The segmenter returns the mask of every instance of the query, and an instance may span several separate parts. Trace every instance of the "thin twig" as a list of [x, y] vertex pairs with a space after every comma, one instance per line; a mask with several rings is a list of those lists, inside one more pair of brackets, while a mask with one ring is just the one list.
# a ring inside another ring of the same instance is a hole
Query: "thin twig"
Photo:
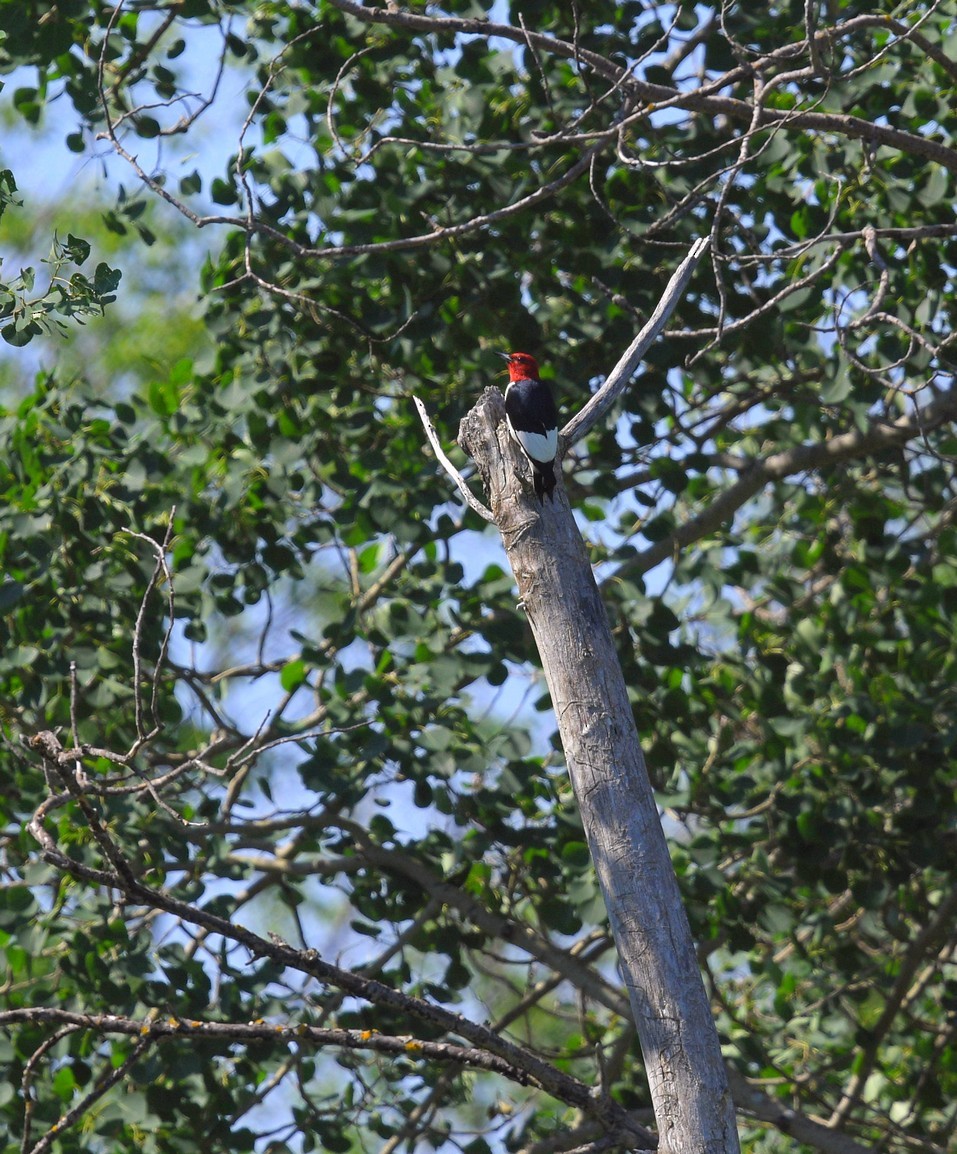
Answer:
[[30, 1143], [32, 1135], [32, 1122], [35, 1105], [35, 1099], [32, 1093], [32, 1086], [37, 1067], [42, 1057], [67, 1036], [83, 1028], [77, 1024], [67, 1024], [41, 1043], [25, 1063], [21, 1083], [21, 1091], [24, 1099], [23, 1128], [21, 1147], [22, 1154], [26, 1154], [30, 1149]]
[[413, 399], [427, 437], [438, 460], [455, 483], [465, 499], [468, 506], [487, 522], [494, 523], [494, 516], [471, 491], [465, 479], [448, 458], [441, 446], [437, 433], [429, 417], [424, 404], [419, 398], [414, 396]]
[[882, 418], [874, 418], [863, 430], [854, 428], [822, 442], [805, 442], [762, 458], [756, 458], [734, 483], [717, 495], [706, 508], [679, 526], [665, 538], [655, 542], [623, 564], [616, 573], [618, 577], [642, 574], [679, 553], [685, 547], [715, 531], [729, 521], [738, 508], [762, 490], [767, 484], [804, 471], [826, 468], [840, 461], [886, 450], [926, 435], [929, 431], [957, 418], [957, 386], [938, 396], [921, 410], [915, 404], [914, 413], [890, 422]]
[[74, 747], [78, 747], [80, 743], [78, 732], [78, 698], [77, 665], [76, 660], [71, 660], [69, 668], [70, 678], [70, 712], [71, 736]]
[[147, 1036], [136, 1045], [128, 1058], [118, 1067], [110, 1069], [96, 1081], [92, 1089], [79, 1100], [66, 1114], [62, 1116], [30, 1150], [28, 1154], [41, 1154], [50, 1149], [54, 1141], [58, 1140], [62, 1133], [86, 1114], [90, 1107], [115, 1085], [128, 1075], [131, 1069], [150, 1046], [153, 1040]]
[[[127, 534], [148, 544], [154, 553], [155, 565], [142, 598], [133, 631], [132, 652], [134, 679], [134, 708], [137, 739], [130, 753], [131, 757], [145, 743], [155, 736], [159, 729], [158, 712], [158, 686], [173, 627], [175, 609], [172, 578], [166, 559], [166, 553], [171, 539], [176, 506], [171, 509], [169, 521], [161, 544], [146, 534], [130, 529], [122, 530]], [[151, 684], [150, 708], [152, 724], [151, 732], [146, 734], [143, 719], [143, 704], [141, 696], [142, 663], [141, 648], [149, 598], [159, 582], [161, 576], [165, 578], [167, 586], [168, 623], [154, 668]]]

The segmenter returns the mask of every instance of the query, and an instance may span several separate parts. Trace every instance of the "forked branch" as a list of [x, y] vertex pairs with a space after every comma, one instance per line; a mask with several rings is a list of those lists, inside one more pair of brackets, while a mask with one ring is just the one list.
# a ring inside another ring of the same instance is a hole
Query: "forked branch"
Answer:
[[[662, 331], [691, 279], [700, 260], [709, 247], [711, 238], [703, 237], [696, 241], [672, 276], [655, 310], [597, 392], [565, 426], [561, 433], [560, 455], [566, 447], [582, 438], [611, 408], [628, 386], [642, 357]], [[446, 456], [423, 403], [418, 397], [413, 397], [422, 424], [438, 460], [462, 493], [470, 507], [488, 522], [494, 522], [494, 516], [473, 494], [465, 479]]]

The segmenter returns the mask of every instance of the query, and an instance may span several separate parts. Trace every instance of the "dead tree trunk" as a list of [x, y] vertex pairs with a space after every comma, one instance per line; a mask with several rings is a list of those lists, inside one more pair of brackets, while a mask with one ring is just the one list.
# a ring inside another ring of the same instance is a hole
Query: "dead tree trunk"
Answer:
[[540, 508], [519, 479], [527, 468], [506, 433], [502, 393], [490, 387], [462, 423], [458, 441], [479, 467], [536, 642], [553, 702], [569, 772], [625, 976], [651, 1090], [662, 1154], [736, 1154], [738, 1146], [734, 1112], [716, 1031], [644, 761], [622, 671], [588, 557], [560, 481], [553, 501]]

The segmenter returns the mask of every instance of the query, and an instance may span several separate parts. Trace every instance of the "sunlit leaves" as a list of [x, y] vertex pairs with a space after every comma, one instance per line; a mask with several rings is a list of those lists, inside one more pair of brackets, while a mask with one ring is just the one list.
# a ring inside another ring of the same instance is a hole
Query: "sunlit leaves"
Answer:
[[75, 320], [82, 324], [86, 318], [102, 315], [107, 305], [113, 303], [122, 273], [103, 262], [98, 263], [91, 277], [79, 271], [70, 273], [70, 266], [82, 267], [92, 251], [88, 242], [70, 234], [65, 242], [55, 236], [49, 256], [43, 260], [39, 284], [36, 269], [32, 267], [21, 268], [13, 280], [0, 284], [0, 335], [8, 344], [21, 347], [40, 334], [66, 332], [68, 327], [64, 318]]

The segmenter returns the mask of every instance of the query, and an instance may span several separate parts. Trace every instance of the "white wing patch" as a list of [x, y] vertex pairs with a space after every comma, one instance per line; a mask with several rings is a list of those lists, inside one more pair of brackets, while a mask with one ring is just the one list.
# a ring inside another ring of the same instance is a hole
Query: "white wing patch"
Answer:
[[558, 429], [551, 429], [545, 434], [518, 430], [508, 421], [510, 433], [529, 458], [535, 461], [544, 462], [553, 462], [557, 454], [558, 442]]

